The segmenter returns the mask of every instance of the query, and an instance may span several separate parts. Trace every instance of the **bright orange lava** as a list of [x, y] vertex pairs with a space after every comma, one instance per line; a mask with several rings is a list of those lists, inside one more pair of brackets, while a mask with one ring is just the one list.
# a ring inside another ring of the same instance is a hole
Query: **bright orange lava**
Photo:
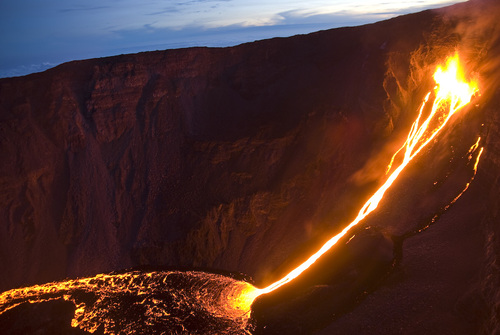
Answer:
[[[0, 314], [23, 303], [48, 301], [63, 298], [74, 303], [76, 308], [71, 325], [92, 332], [103, 326], [104, 333], [115, 333], [115, 320], [109, 316], [109, 311], [118, 310], [119, 303], [111, 298], [125, 294], [144, 297], [141, 303], [145, 309], [149, 321], [169, 317], [170, 307], [162, 303], [155, 297], [167, 295], [174, 297], [172, 305], [201, 310], [216, 317], [239, 320], [238, 329], [247, 329], [252, 304], [258, 296], [271, 292], [293, 280], [308, 268], [378, 206], [385, 193], [412, 159], [437, 136], [456, 112], [469, 103], [472, 97], [478, 90], [476, 81], [467, 81], [459, 65], [458, 53], [446, 60], [445, 66], [439, 66], [434, 75], [436, 86], [433, 91], [427, 94], [405, 142], [392, 158], [388, 168], [389, 175], [384, 183], [368, 200], [361, 208], [356, 218], [339, 233], [334, 236], [304, 262], [281, 279], [265, 288], [259, 289], [248, 283], [220, 275], [197, 272], [156, 272], [144, 273], [136, 271], [122, 274], [98, 275], [94, 277], [71, 280], [11, 290], [0, 294]], [[483, 148], [479, 148], [480, 137], [468, 152], [470, 162], [475, 151], [479, 149], [474, 165], [474, 177]], [[97, 298], [91, 305], [80, 297], [82, 293], [91, 293]], [[133, 333], [136, 325], [132, 323], [119, 333]], [[469, 187], [470, 181], [464, 189], [451, 203], [455, 202]], [[180, 277], [185, 287], [176, 287]], [[426, 106], [432, 95], [433, 99], [432, 106]]]
[[[458, 52], [447, 59], [444, 66], [438, 66], [433, 77], [436, 83], [432, 106], [424, 120], [424, 112], [430, 109], [426, 107], [432, 92], [427, 94], [420, 108], [418, 116], [412, 126], [405, 142], [399, 150], [393, 156], [388, 168], [388, 172], [392, 171], [384, 183], [369, 199], [360, 210], [356, 218], [339, 233], [326, 242], [319, 250], [281, 279], [264, 288], [247, 291], [248, 296], [245, 302], [249, 307], [257, 296], [271, 292], [293, 280], [312, 265], [318, 259], [331, 248], [354, 227], [368, 215], [375, 210], [385, 193], [412, 159], [417, 156], [420, 151], [436, 138], [437, 134], [442, 130], [454, 114], [470, 102], [471, 98], [478, 90], [478, 85], [476, 81], [468, 81], [465, 77], [464, 73], [460, 66]], [[393, 164], [398, 161], [399, 165], [393, 169]], [[476, 171], [480, 153], [474, 168]]]

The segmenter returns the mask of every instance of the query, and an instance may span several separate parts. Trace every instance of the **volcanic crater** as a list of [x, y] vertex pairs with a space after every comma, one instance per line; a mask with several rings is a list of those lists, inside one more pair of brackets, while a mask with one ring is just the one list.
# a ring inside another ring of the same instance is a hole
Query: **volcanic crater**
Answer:
[[[327, 30], [305, 35], [259, 41], [226, 48], [192, 48], [140, 53], [66, 63], [44, 72], [0, 81], [0, 291], [126, 269], [198, 269], [244, 273], [256, 287], [265, 287], [292, 269], [352, 219], [371, 192], [380, 185], [393, 152], [403, 143], [426, 92], [432, 89], [432, 70], [447, 56], [458, 50], [469, 70], [480, 78], [480, 92], [442, 135], [412, 163], [381, 202], [380, 207], [291, 288], [256, 300], [252, 309], [255, 334], [494, 334], [500, 332], [500, 226], [498, 217], [500, 193], [500, 129], [499, 104], [500, 6], [495, 1], [479, 0], [403, 16], [368, 25]], [[58, 299], [38, 305], [24, 304], [0, 315], [0, 330], [4, 333], [88, 333], [70, 325], [75, 305]], [[480, 135], [484, 151], [475, 176], [468, 150]], [[456, 201], [452, 201], [474, 176], [468, 190]], [[143, 333], [170, 332], [158, 327]]]

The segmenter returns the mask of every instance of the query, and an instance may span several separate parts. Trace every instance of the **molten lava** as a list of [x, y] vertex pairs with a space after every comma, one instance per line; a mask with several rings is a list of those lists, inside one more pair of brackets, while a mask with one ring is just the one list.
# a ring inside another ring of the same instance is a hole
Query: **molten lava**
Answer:
[[[474, 94], [479, 91], [477, 81], [473, 80], [468, 81], [460, 65], [458, 53], [447, 59], [444, 66], [438, 66], [433, 76], [436, 84], [433, 91], [428, 93], [425, 97], [416, 120], [412, 126], [405, 142], [392, 158], [387, 171], [392, 172], [383, 184], [368, 200], [360, 210], [356, 218], [339, 233], [326, 242], [319, 250], [281, 279], [262, 289], [256, 289], [256, 292], [251, 292], [251, 297], [257, 296], [271, 292], [293, 280], [311, 266], [318, 259], [331, 248], [354, 227], [368, 215], [375, 210], [386, 192], [405, 168], [438, 134], [455, 114], [471, 101]], [[427, 105], [432, 94], [434, 98], [429, 112]], [[477, 169], [481, 149], [474, 168]], [[393, 169], [393, 165], [398, 159], [399, 165]], [[428, 113], [425, 119], [423, 114]]]
[[252, 296], [246, 292], [254, 287], [247, 282], [222, 275], [195, 271], [158, 271], [152, 272], [132, 271], [120, 274], [100, 274], [94, 277], [66, 280], [7, 291], [0, 294], [0, 314], [26, 303], [38, 303], [64, 299], [73, 303], [75, 308], [71, 325], [91, 333], [99, 329], [105, 334], [146, 334], [163, 333], [167, 330], [174, 334], [191, 334], [195, 333], [212, 334], [250, 334], [249, 313], [250, 305], [247, 300]]
[[[71, 325], [92, 332], [100, 328], [106, 333], [144, 333], [149, 331], [146, 327], [157, 327], [170, 330], [174, 333], [190, 333], [188, 325], [193, 324], [198, 325], [203, 321], [206, 325], [204, 333], [221, 333], [215, 329], [225, 329], [225, 333], [249, 333], [251, 326], [249, 322], [251, 305], [258, 296], [271, 292], [293, 280], [308, 268], [369, 214], [375, 210], [386, 192], [405, 168], [438, 134], [455, 114], [468, 104], [478, 89], [477, 81], [468, 81], [460, 67], [458, 53], [446, 60], [445, 66], [438, 66], [433, 77], [436, 83], [435, 89], [426, 95], [405, 142], [393, 156], [388, 167], [389, 175], [384, 183], [363, 205], [355, 219], [329, 240], [315, 253], [304, 262], [281, 279], [262, 289], [257, 288], [247, 282], [219, 275], [199, 272], [132, 272], [121, 274], [100, 275], [93, 277], [46, 284], [11, 290], [0, 294], [0, 314], [27, 302], [33, 303], [61, 299], [73, 302], [76, 307]], [[480, 138], [468, 152], [469, 162], [479, 147]], [[474, 166], [474, 177], [483, 149], [480, 147]], [[452, 203], [469, 187], [470, 181], [461, 193], [454, 199]], [[430, 99], [433, 105], [428, 105]]]

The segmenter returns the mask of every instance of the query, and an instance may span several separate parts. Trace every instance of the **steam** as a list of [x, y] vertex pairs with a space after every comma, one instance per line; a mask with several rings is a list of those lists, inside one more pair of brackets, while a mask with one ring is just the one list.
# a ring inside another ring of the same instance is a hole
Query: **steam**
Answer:
[[[387, 100], [384, 109], [394, 127], [393, 133], [390, 140], [381, 148], [377, 149], [377, 155], [371, 159], [364, 168], [356, 173], [352, 179], [357, 182], [377, 181], [384, 177], [380, 174], [372, 171], [381, 171], [377, 167], [386, 162], [388, 153], [393, 151], [394, 146], [401, 141], [409, 125], [409, 120], [413, 120], [416, 108], [426, 93], [434, 84], [431, 79], [432, 73], [438, 64], [450, 54], [458, 52], [462, 63], [467, 70], [468, 79], [475, 78], [480, 78], [480, 85], [481, 99], [476, 99], [476, 103], [486, 101], [493, 94], [500, 83], [500, 50], [500, 23], [498, 19], [500, 15], [500, 6], [493, 0], [472, 0], [468, 2], [434, 10], [434, 17], [431, 29], [424, 34], [419, 47], [415, 50], [409, 50], [399, 45], [393, 47], [387, 52], [386, 73], [383, 85], [387, 96]], [[471, 141], [479, 135], [480, 123], [485, 122], [478, 117], [469, 120], [469, 129], [460, 130], [471, 136]], [[444, 151], [439, 157], [447, 160], [449, 153]], [[447, 143], [451, 145], [451, 136], [447, 135]]]
[[472, 0], [461, 5], [445, 8], [440, 10], [443, 14], [445, 23], [455, 28], [449, 32], [448, 36], [456, 35], [458, 39], [458, 47], [460, 52], [466, 60], [470, 67], [481, 74], [483, 84], [482, 91], [488, 94], [497, 87], [500, 80], [500, 76], [497, 70], [500, 65], [500, 59], [498, 51], [500, 40], [500, 22], [497, 20], [500, 15], [500, 7], [497, 1], [493, 0]]

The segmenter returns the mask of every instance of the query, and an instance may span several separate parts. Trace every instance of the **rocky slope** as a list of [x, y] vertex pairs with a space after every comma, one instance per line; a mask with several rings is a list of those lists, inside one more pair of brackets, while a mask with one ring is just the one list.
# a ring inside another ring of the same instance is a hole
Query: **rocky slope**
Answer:
[[[397, 265], [372, 293], [328, 327], [324, 333], [383, 334], [417, 334], [427, 332], [445, 334], [491, 333], [499, 328], [498, 258], [500, 254], [498, 214], [500, 153], [500, 121], [498, 110], [499, 6], [493, 1], [474, 1], [438, 10], [421, 12], [370, 25], [317, 32], [313, 34], [260, 41], [229, 48], [194, 48], [143, 53], [67, 63], [42, 73], [16, 78], [0, 79], [0, 290], [71, 277], [84, 276], [141, 265], [212, 268], [251, 274], [258, 286], [268, 284], [316, 247], [355, 214], [369, 192], [382, 180], [385, 165], [409, 128], [424, 94], [432, 87], [431, 75], [436, 63], [458, 48], [471, 70], [481, 75], [481, 96], [430, 151], [425, 153], [387, 196], [380, 209], [365, 222], [396, 241]], [[471, 178], [471, 166], [466, 161], [467, 150], [480, 134], [485, 150], [476, 179], [463, 197], [426, 230], [435, 214], [451, 201]]]

